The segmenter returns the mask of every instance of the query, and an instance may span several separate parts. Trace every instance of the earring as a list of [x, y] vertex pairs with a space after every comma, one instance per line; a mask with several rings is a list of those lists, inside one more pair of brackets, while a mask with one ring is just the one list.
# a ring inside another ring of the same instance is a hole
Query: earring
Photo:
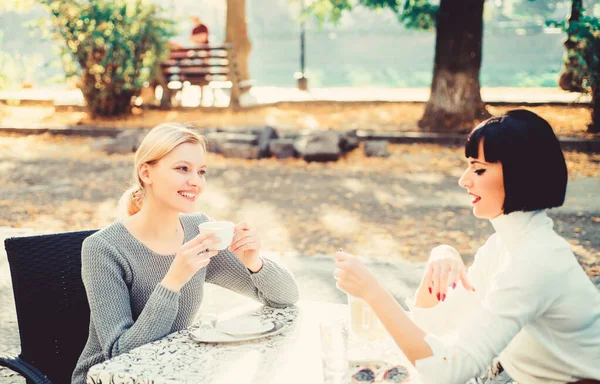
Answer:
[[135, 189], [132, 193], [132, 197], [136, 200], [140, 200], [144, 197], [145, 191], [143, 187], [139, 185], [138, 184], [136, 191]]

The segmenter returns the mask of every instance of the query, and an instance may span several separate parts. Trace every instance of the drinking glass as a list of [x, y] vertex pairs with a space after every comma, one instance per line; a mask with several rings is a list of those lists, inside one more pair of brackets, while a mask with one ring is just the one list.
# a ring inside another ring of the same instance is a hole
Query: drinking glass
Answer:
[[339, 384], [346, 383], [346, 379], [348, 371], [348, 360], [347, 356], [348, 348], [348, 334], [347, 327], [342, 323], [337, 323], [327, 322], [320, 325], [321, 347], [324, 381], [327, 384]]

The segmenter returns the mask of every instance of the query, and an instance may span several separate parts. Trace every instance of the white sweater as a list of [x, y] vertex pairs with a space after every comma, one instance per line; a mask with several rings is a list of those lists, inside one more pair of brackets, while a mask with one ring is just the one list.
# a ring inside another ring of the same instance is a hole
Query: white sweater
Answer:
[[494, 358], [500, 356], [500, 362], [511, 378], [520, 383], [563, 383], [583, 378], [600, 379], [600, 292], [596, 289], [575, 258], [568, 243], [554, 232], [552, 220], [542, 211], [531, 212], [516, 212], [494, 218], [491, 222], [496, 232], [477, 253], [473, 264], [468, 271], [468, 277], [477, 292], [468, 292], [459, 283], [454, 291], [450, 288], [446, 300], [431, 308], [417, 308], [412, 300], [407, 300], [414, 321], [427, 332], [425, 339], [433, 351], [433, 356], [415, 362], [423, 383], [463, 383], [475, 376], [484, 373]]

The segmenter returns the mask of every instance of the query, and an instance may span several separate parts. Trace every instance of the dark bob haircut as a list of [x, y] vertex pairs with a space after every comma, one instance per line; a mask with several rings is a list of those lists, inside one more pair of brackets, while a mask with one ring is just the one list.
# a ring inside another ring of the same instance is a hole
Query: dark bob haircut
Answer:
[[516, 211], [532, 211], [561, 206], [564, 202], [568, 177], [565, 159], [558, 140], [548, 122], [531, 111], [525, 110], [511, 110], [503, 116], [491, 118], [478, 126], [471, 132], [465, 145], [465, 157], [475, 158], [479, 156], [479, 144], [483, 139], [483, 149], [486, 162], [494, 163], [498, 162], [502, 164], [505, 191], [504, 214], [508, 214]]

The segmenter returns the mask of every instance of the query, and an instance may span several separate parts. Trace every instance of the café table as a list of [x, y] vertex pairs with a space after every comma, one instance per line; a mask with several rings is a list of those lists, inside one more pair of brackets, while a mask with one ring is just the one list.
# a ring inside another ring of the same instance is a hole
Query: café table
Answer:
[[[208, 384], [243, 383], [305, 383], [316, 384], [323, 383], [323, 370], [319, 324], [325, 321], [348, 324], [349, 311], [348, 305], [302, 300], [296, 306], [285, 308], [275, 308], [256, 305], [235, 309], [219, 315], [219, 320], [250, 314], [283, 323], [284, 329], [281, 333], [257, 340], [228, 343], [206, 343], [193, 340], [189, 335], [200, 327], [197, 322], [188, 328], [132, 350], [90, 368], [87, 378], [87, 384], [109, 383], [113, 384], [204, 383]], [[386, 362], [391, 365], [396, 364], [409, 365], [399, 349], [389, 340], [385, 353]], [[355, 349], [364, 349], [364, 344], [349, 343], [348, 348], [349, 357]], [[347, 377], [352, 374], [350, 366]]]

